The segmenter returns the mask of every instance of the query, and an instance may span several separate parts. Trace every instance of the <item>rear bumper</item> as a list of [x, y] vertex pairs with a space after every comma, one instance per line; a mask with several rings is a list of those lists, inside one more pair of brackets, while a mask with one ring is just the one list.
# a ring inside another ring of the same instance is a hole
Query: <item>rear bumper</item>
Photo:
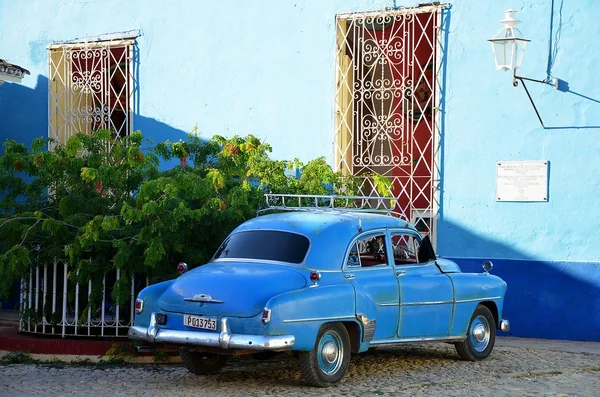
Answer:
[[156, 314], [152, 313], [149, 327], [133, 326], [129, 328], [128, 337], [134, 340], [140, 340], [152, 343], [161, 343], [181, 345], [199, 346], [212, 347], [226, 349], [246, 349], [253, 350], [274, 351], [289, 350], [293, 348], [295, 341], [295, 336], [291, 335], [279, 335], [273, 336], [232, 334], [229, 330], [227, 318], [221, 318], [221, 332], [193, 331], [186, 331], [163, 329], [157, 327], [155, 315]]

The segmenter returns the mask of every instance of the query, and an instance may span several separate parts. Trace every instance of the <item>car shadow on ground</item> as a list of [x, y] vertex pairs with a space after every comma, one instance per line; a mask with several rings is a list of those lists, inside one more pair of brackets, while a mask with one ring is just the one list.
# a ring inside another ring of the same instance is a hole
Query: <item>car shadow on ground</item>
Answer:
[[[371, 377], [388, 376], [390, 372], [397, 372], [403, 370], [417, 370], [424, 367], [434, 371], [438, 367], [445, 367], [449, 364], [461, 361], [455, 352], [453, 345], [442, 343], [431, 344], [409, 344], [390, 347], [381, 347], [373, 348], [366, 352], [352, 356], [348, 372], [346, 378], [354, 382], [361, 382]], [[251, 381], [274, 386], [305, 386], [303, 382], [298, 361], [289, 354], [282, 353], [268, 360], [257, 360], [249, 356], [232, 358], [222, 372], [210, 378], [218, 383], [225, 382]]]
[[[474, 362], [464, 361], [459, 358], [452, 344], [444, 343], [426, 343], [424, 344], [406, 344], [372, 349], [365, 353], [353, 356], [347, 373], [340, 385], [341, 389], [362, 387], [366, 384], [376, 386], [382, 384], [392, 384], [401, 389], [445, 385], [449, 387], [456, 387], [464, 382], [491, 382], [498, 378], [516, 379], [525, 376], [544, 376], [549, 373], [566, 374], [600, 367], [600, 356], [543, 350], [497, 346], [487, 360]], [[256, 392], [268, 390], [276, 393], [290, 387], [294, 389], [298, 387], [304, 390], [312, 390], [309, 394], [321, 389], [307, 388], [303, 381], [297, 360], [286, 354], [281, 354], [269, 360], [259, 361], [249, 357], [232, 358], [220, 374], [206, 377], [185, 376], [187, 383], [193, 384], [206, 382], [214, 386], [239, 382], [246, 392]], [[573, 365], [574, 359], [577, 365]]]

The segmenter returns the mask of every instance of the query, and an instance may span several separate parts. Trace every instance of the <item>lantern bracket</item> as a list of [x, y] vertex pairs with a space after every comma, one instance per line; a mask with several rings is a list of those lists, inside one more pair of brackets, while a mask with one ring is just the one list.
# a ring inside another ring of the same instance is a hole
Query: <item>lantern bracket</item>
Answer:
[[516, 72], [517, 69], [514, 69], [513, 78], [513, 86], [516, 87], [518, 86], [520, 81], [537, 116], [542, 128], [546, 128], [538, 110], [524, 81], [529, 81], [543, 84], [552, 85], [554, 89], [558, 90], [558, 79], [555, 77], [550, 80], [546, 79], [541, 80], [529, 78], [517, 75]]

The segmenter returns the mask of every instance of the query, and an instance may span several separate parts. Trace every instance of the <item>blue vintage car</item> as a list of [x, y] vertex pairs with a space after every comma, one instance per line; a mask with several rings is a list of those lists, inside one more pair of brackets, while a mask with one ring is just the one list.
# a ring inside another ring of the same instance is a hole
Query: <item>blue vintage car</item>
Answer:
[[[299, 359], [302, 375], [309, 385], [326, 386], [340, 381], [347, 371], [351, 353], [365, 352], [371, 347], [398, 343], [435, 341], [452, 342], [461, 358], [472, 361], [486, 359], [494, 348], [496, 329], [509, 331], [509, 322], [501, 317], [507, 283], [488, 273], [492, 262], [484, 262], [484, 272], [477, 274], [462, 273], [458, 265], [449, 260], [436, 257], [428, 237], [423, 238], [413, 225], [400, 218], [349, 208], [335, 209], [333, 205], [309, 209], [277, 206], [272, 209], [286, 210], [259, 216], [240, 225], [224, 241], [210, 262], [183, 274], [177, 279], [149, 286], [140, 292], [136, 302], [135, 325], [128, 330], [130, 339], [179, 346], [183, 364], [192, 373], [201, 375], [219, 372], [231, 355], [250, 354], [267, 355], [271, 352], [288, 352]], [[180, 264], [181, 271], [188, 267]]]

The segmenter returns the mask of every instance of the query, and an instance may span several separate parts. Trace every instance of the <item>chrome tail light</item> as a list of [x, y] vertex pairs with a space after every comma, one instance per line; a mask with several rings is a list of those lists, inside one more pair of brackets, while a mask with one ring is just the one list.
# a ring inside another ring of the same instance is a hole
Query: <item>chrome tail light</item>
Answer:
[[143, 305], [144, 303], [143, 299], [137, 298], [135, 302], [135, 313], [137, 314], [141, 314], [143, 310]]
[[177, 265], [177, 272], [180, 274], [182, 274], [188, 271], [188, 265], [186, 263], [182, 262]]
[[270, 322], [271, 316], [271, 309], [269, 309], [265, 307], [263, 311], [262, 317], [261, 320], [263, 324], [266, 324]]

